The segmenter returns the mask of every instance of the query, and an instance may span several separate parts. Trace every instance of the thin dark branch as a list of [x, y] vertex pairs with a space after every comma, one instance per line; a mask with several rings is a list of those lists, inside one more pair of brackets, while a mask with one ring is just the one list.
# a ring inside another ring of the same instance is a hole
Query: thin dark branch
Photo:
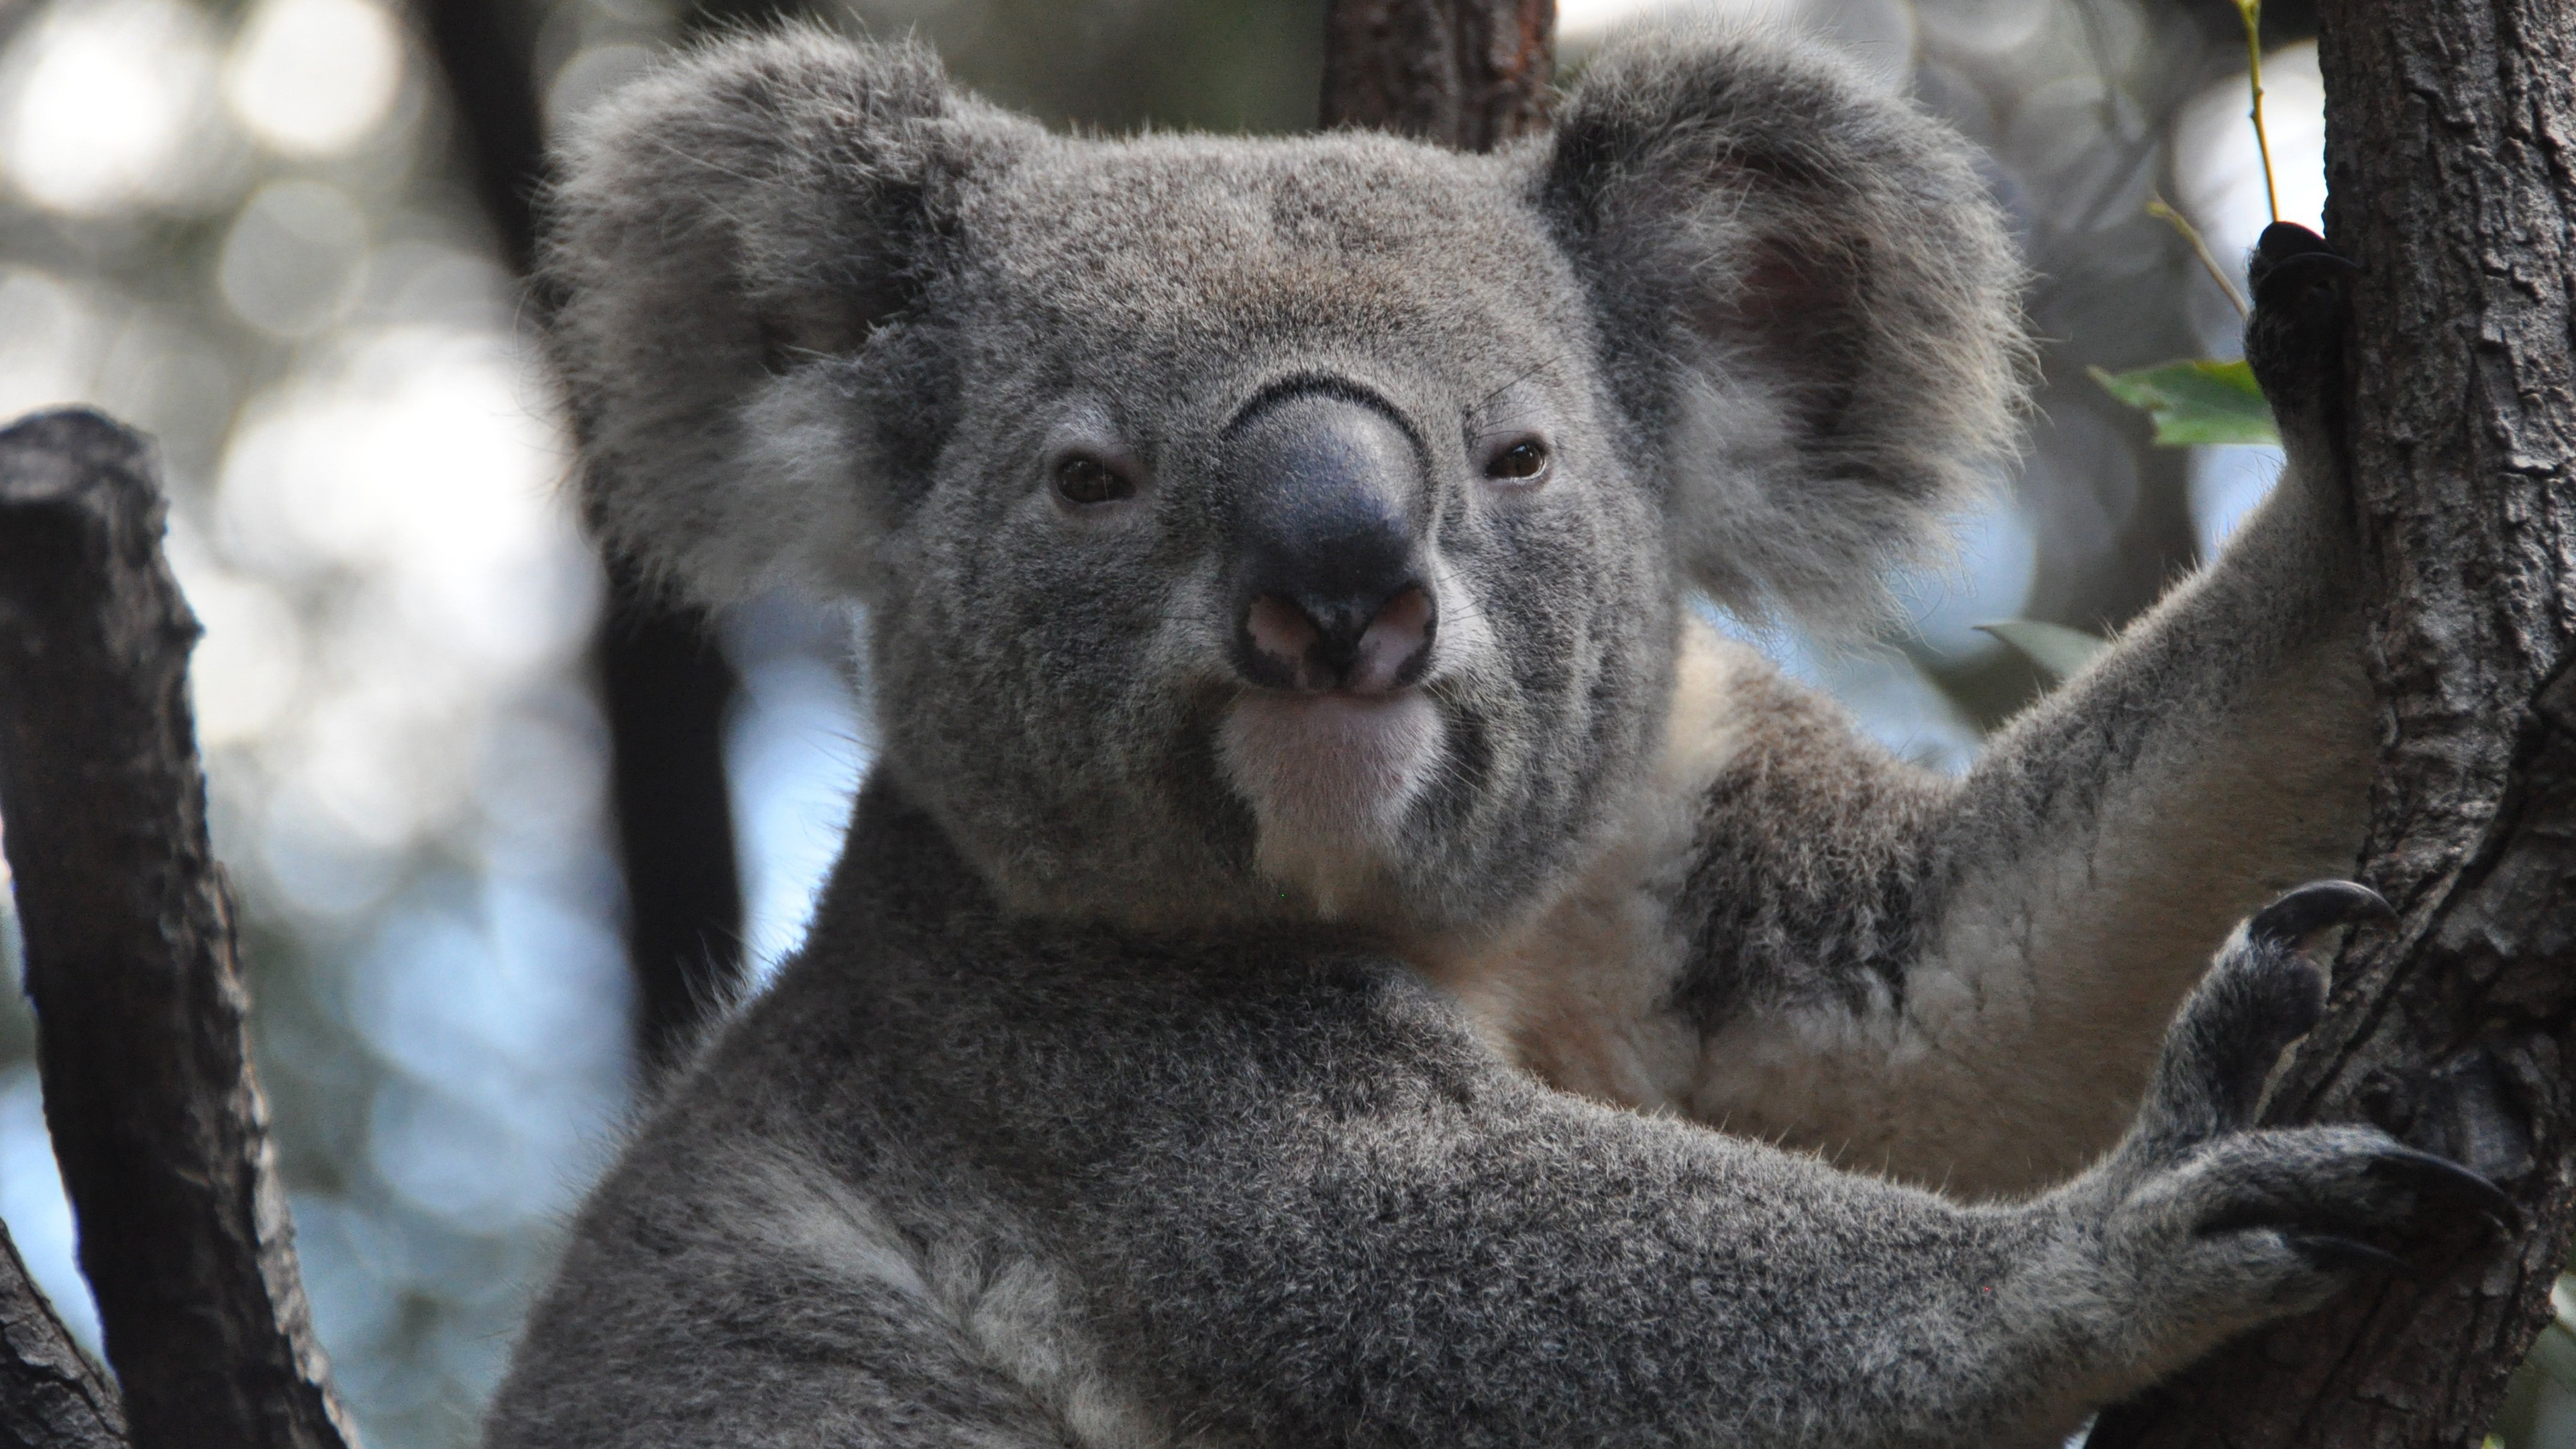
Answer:
[[[629, 907], [628, 947], [637, 986], [638, 1053], [650, 1067], [667, 1066], [715, 1004], [731, 999], [742, 977], [743, 907], [723, 751], [723, 720], [737, 681], [697, 615], [677, 611], [612, 571], [608, 612], [594, 654], [612, 753], [611, 792]], [[529, 282], [536, 249], [535, 204], [545, 182], [544, 125], [534, 58], [533, 11], [523, 0], [424, 0], [420, 11], [448, 84], [465, 160], [503, 253]], [[777, 8], [735, 3], [726, 14], [744, 20]]]
[[1465, 150], [1486, 151], [1546, 126], [1553, 66], [1554, 0], [1333, 0], [1327, 21], [1321, 124], [1385, 129]]
[[734, 673], [695, 615], [674, 612], [634, 587], [612, 585], [612, 615], [603, 626], [597, 656], [612, 745], [611, 783], [623, 870], [629, 894], [629, 948], [638, 992], [637, 1033], [642, 1061], [656, 1071], [671, 1066], [713, 1010], [731, 999], [743, 978], [743, 909], [723, 748], [723, 722], [737, 685]]
[[123, 1408], [113, 1386], [72, 1340], [57, 1314], [30, 1276], [4, 1226], [0, 1228], [0, 1449], [126, 1449], [128, 1438]]
[[0, 806], [16, 885], [47, 1122], [79, 1226], [80, 1259], [97, 1298], [108, 1356], [123, 1386], [135, 1444], [145, 1449], [342, 1449], [352, 1440], [312, 1334], [262, 1098], [250, 1064], [227, 886], [210, 853], [185, 668], [198, 628], [159, 552], [165, 506], [148, 441], [91, 411], [43, 413], [0, 432]]
[[543, 115], [532, 67], [535, 36], [533, 7], [520, 0], [424, 0], [419, 12], [447, 86], [462, 155], [475, 192], [506, 261], [524, 277], [534, 261], [535, 202], [543, 171]]

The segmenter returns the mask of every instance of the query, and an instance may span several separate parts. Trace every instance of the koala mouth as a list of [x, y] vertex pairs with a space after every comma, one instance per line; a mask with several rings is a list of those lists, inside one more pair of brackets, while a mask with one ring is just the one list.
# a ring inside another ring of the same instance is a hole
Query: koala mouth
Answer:
[[1419, 687], [1385, 693], [1245, 691], [1232, 706], [1220, 732], [1220, 752], [1231, 785], [1252, 806], [1258, 825], [1255, 863], [1267, 879], [1304, 891], [1324, 918], [1345, 917], [1384, 887], [1387, 866], [1401, 844], [1403, 823], [1438, 771], [1448, 732], [1440, 711]]

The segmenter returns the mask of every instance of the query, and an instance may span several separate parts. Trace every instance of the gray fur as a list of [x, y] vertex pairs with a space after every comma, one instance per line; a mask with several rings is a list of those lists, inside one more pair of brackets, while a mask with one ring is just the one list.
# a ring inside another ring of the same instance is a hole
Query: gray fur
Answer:
[[1599, 54], [1555, 127], [1541, 198], [1611, 334], [1602, 359], [1614, 392], [1640, 427], [1670, 499], [1674, 548], [1693, 581], [1742, 613], [1780, 604], [1827, 625], [1880, 614], [1887, 566], [1939, 560], [1949, 518], [1991, 481], [1986, 467], [2008, 451], [2030, 355], [2013, 301], [2022, 273], [1961, 142], [1823, 54], [1709, 32], [1646, 30]]
[[[1690, 589], [1835, 619], [1867, 611], [1883, 565], [1918, 552], [2005, 442], [2023, 361], [2009, 248], [1954, 136], [1795, 45], [1706, 29], [1649, 31], [1599, 58], [1555, 136], [1486, 158], [1379, 137], [1062, 139], [956, 93], [924, 53], [793, 32], [692, 54], [600, 110], [568, 154], [548, 255], [593, 520], [612, 547], [710, 602], [783, 580], [864, 602], [884, 750], [808, 946], [672, 1088], [587, 1208], [490, 1421], [492, 1446], [1374, 1444], [2036, 1444], [2243, 1327], [2319, 1302], [2343, 1277], [2301, 1224], [2400, 1230], [2430, 1192], [2376, 1132], [2246, 1133], [2244, 1103], [2313, 1002], [2312, 971], [2238, 935], [2160, 1053], [2166, 1023], [2234, 919], [2276, 884], [2349, 866], [2367, 714], [2353, 665], [2350, 530], [2329, 449], [2292, 427], [2306, 466], [2231, 553], [1954, 783], [1922, 776], [1856, 742], [1835, 712], [1685, 624]], [[1239, 487], [1215, 461], [1229, 421], [1287, 385], [1361, 398], [1404, 427], [1423, 463], [1440, 629], [1419, 697], [1433, 764], [1346, 808], [1296, 793], [1326, 741], [1252, 726], [1218, 582]], [[1117, 461], [1137, 484], [1128, 502], [1067, 507], [1048, 482], [1066, 448]], [[1554, 450], [1542, 486], [1488, 487], [1481, 460], [1516, 435]], [[1892, 1178], [2023, 1197], [1979, 1207]], [[1849, 1155], [1865, 1177], [1753, 1136]]]

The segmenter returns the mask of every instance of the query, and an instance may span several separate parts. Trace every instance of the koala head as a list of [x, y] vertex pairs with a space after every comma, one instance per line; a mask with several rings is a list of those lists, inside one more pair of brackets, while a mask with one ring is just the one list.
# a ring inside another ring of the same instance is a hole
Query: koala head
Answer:
[[1869, 614], [1886, 565], [1924, 548], [2008, 437], [2019, 383], [2015, 261], [1961, 141], [1825, 58], [1772, 40], [1667, 27], [1599, 55], [1551, 135], [1484, 157], [1359, 132], [1290, 139], [1060, 137], [959, 92], [924, 51], [797, 32], [724, 44], [677, 61], [596, 112], [565, 156], [547, 252], [554, 348], [571, 387], [588, 515], [609, 546], [710, 604], [783, 584], [862, 603], [886, 769], [1015, 907], [1171, 928], [1266, 919], [1334, 920], [1407, 931], [1503, 921], [1546, 896], [1622, 812], [1659, 742], [1688, 595], [1830, 621]]

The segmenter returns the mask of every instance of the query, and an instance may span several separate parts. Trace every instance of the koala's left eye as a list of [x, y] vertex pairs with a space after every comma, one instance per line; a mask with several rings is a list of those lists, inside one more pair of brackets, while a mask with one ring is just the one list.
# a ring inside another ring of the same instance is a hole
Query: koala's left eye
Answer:
[[1524, 482], [1537, 478], [1547, 469], [1551, 456], [1546, 444], [1536, 439], [1522, 439], [1505, 448], [1491, 458], [1486, 465], [1487, 477], [1503, 481]]
[[1077, 504], [1095, 504], [1115, 501], [1133, 496], [1133, 486], [1125, 476], [1097, 458], [1076, 454], [1063, 459], [1056, 464], [1054, 482], [1057, 491], [1066, 501]]

